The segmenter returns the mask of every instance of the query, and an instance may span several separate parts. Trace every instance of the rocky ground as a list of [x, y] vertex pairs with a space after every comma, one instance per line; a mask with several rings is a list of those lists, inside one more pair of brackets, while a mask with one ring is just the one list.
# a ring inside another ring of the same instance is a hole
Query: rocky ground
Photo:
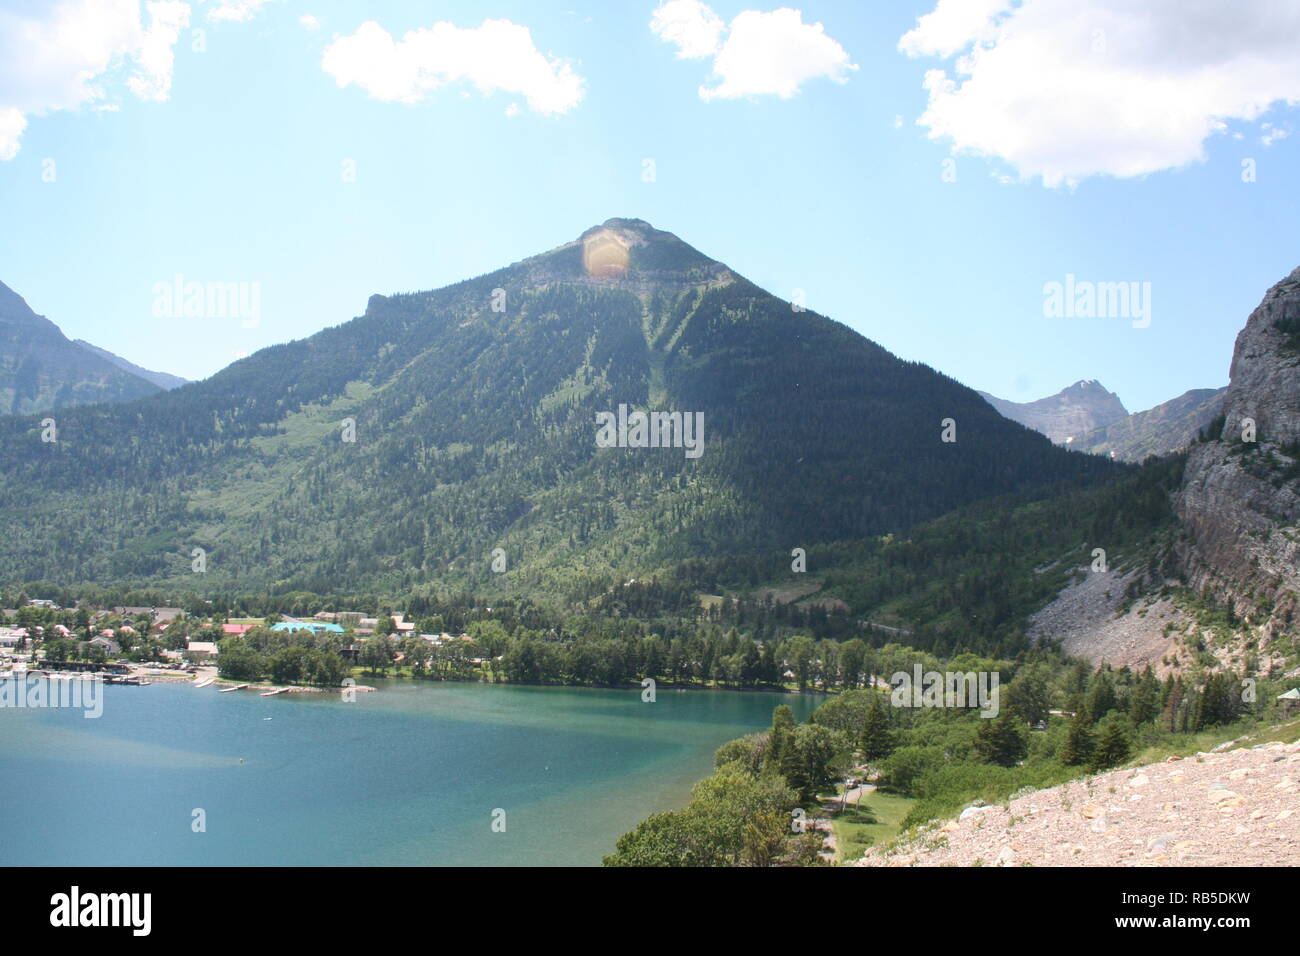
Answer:
[[[1030, 634], [1034, 639], [1048, 638], [1061, 639], [1064, 652], [1101, 664], [1138, 669], [1150, 664], [1154, 672], [1163, 673], [1162, 660], [1177, 651], [1176, 633], [1185, 630], [1192, 621], [1167, 599], [1144, 598], [1134, 602], [1123, 614], [1124, 593], [1134, 575], [1113, 570], [1099, 573], [1084, 569], [1082, 576], [1062, 590], [1055, 600], [1031, 617]], [[1168, 624], [1174, 624], [1174, 630], [1165, 632]]]
[[849, 865], [864, 866], [1231, 866], [1300, 865], [1300, 743], [1271, 743], [1207, 753], [1131, 769], [1118, 770], [1025, 795], [1002, 805], [966, 808], [957, 820], [931, 824], [906, 845], [875, 848]]

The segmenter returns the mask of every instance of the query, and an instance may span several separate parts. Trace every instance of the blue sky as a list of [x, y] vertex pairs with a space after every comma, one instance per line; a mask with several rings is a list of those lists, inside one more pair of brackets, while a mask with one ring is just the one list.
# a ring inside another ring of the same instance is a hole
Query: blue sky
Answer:
[[[358, 316], [371, 294], [436, 288], [554, 247], [611, 216], [643, 217], [786, 299], [803, 291], [808, 307], [845, 323], [905, 358], [923, 361], [971, 386], [1025, 402], [1085, 378], [1097, 378], [1137, 411], [1193, 388], [1226, 384], [1234, 338], [1267, 288], [1300, 264], [1300, 136], [1293, 135], [1300, 98], [1300, 13], [1292, 3], [1265, 4], [1227, 20], [1210, 5], [1149, 0], [902, 2], [800, 2], [778, 17], [776, 4], [679, 1], [651, 27], [658, 2], [357, 3], [232, 0], [115, 7], [127, 27], [88, 17], [78, 0], [0, 4], [0, 278], [65, 330], [147, 367], [199, 379], [239, 356]], [[1138, 329], [1127, 317], [1047, 317], [1043, 285], [1070, 275], [1084, 281], [1150, 283], [1150, 326]], [[260, 320], [155, 317], [155, 284], [186, 281], [260, 283]], [[57, 22], [85, 31], [75, 56], [59, 46]]]

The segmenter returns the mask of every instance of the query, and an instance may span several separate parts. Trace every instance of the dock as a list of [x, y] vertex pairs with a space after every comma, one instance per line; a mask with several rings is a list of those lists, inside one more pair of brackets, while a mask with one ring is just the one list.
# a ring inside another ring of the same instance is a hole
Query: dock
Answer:
[[248, 688], [249, 684], [246, 683], [227, 688], [219, 689], [218, 693], [228, 693]]

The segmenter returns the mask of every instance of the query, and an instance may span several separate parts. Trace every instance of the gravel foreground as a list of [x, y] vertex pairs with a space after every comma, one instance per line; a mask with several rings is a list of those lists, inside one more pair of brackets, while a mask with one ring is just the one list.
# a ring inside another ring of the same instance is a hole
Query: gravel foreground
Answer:
[[928, 825], [905, 845], [875, 848], [849, 866], [1209, 866], [1300, 865], [1300, 743], [1272, 742], [1235, 750], [1205, 753], [1136, 768], [1116, 770], [1027, 794], [1004, 804], [966, 808], [958, 819]]

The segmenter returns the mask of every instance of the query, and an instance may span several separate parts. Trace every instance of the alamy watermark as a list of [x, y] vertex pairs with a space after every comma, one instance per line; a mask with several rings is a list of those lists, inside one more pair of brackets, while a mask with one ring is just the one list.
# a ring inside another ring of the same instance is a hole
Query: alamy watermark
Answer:
[[1000, 672], [923, 672], [922, 665], [916, 664], [912, 673], [900, 671], [891, 676], [890, 683], [893, 687], [890, 703], [896, 707], [914, 707], [980, 708], [980, 717], [997, 718], [1000, 708]]
[[90, 927], [128, 927], [136, 937], [148, 936], [151, 931], [151, 893], [84, 893], [74, 884], [68, 893], [56, 893], [50, 899], [50, 926], [65, 928]]
[[1133, 328], [1147, 328], [1151, 321], [1151, 281], [1094, 282], [1089, 280], [1077, 280], [1073, 273], [1068, 273], [1064, 282], [1050, 281], [1043, 285], [1043, 315], [1048, 318], [1131, 318]]
[[256, 328], [260, 323], [261, 283], [257, 281], [188, 281], [178, 272], [171, 282], [161, 281], [153, 285], [152, 315], [157, 318], [197, 318], [201, 319], [224, 318], [240, 319], [243, 328]]
[[101, 717], [103, 712], [103, 681], [99, 675], [77, 674], [62, 674], [46, 678], [30, 675], [24, 670], [16, 669], [11, 677], [0, 679], [0, 708], [75, 708], [85, 710], [83, 716], [88, 719]]
[[606, 411], [596, 413], [595, 420], [597, 426], [596, 443], [599, 448], [683, 448], [687, 459], [699, 458], [703, 451], [704, 412], [628, 411], [628, 405], [620, 403], [617, 413]]

